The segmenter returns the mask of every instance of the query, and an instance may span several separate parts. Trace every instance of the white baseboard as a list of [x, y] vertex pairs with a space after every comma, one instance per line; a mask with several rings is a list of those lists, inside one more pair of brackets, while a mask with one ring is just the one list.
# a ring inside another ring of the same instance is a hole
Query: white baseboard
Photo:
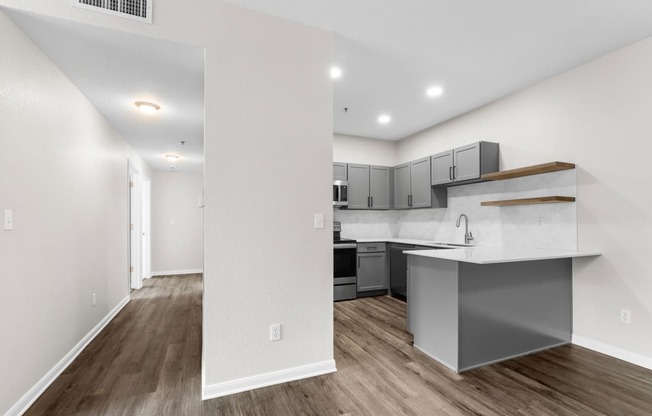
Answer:
[[616, 358], [652, 370], [652, 357], [640, 355], [602, 342], [574, 335], [572, 337], [572, 343], [579, 346]]
[[191, 269], [187, 270], [183, 270], [165, 271], [160, 271], [152, 272], [150, 277], [161, 276], [171, 275], [175, 275], [196, 274], [203, 273], [203, 269]]
[[111, 311], [76, 345], [44, 376], [16, 403], [6, 412], [4, 416], [20, 416], [31, 406], [50, 385], [74, 360], [86, 347], [102, 330], [122, 309], [130, 301], [130, 297], [128, 296], [119, 302], [119, 304]]
[[205, 400], [224, 396], [268, 386], [292, 381], [331, 373], [337, 371], [334, 360], [331, 359], [326, 361], [258, 375], [215, 384], [203, 386], [203, 392], [202, 399]]

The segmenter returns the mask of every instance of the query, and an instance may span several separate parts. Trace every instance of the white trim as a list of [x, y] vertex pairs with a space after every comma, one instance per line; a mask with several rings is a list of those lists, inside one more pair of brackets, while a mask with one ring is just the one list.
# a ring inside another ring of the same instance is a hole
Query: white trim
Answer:
[[579, 336], [573, 335], [572, 338], [572, 343], [579, 346], [631, 363], [652, 370], [652, 357], [642, 355], [625, 350], [602, 342]]
[[151, 277], [157, 276], [174, 275], [196, 274], [203, 273], [203, 269], [190, 269], [186, 270], [164, 271], [156, 271], [151, 273]]
[[202, 400], [206, 400], [255, 389], [268, 386], [292, 381], [326, 374], [336, 372], [335, 360], [331, 359], [326, 361], [311, 364], [268, 373], [238, 379], [210, 385], [204, 385], [203, 389]]
[[44, 376], [17, 402], [6, 412], [4, 416], [18, 416], [23, 414], [40, 396], [50, 385], [74, 360], [88, 345], [121, 310], [130, 300], [130, 295], [119, 301], [119, 304], [111, 311], [76, 345]]

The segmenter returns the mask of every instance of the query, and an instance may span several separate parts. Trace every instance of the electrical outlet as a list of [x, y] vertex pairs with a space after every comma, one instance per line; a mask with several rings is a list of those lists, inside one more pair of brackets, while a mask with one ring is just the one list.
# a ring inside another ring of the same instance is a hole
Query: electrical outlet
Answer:
[[92, 306], [95, 307], [96, 305], [96, 299], [97, 301], [96, 293], [92, 293]]
[[276, 341], [281, 340], [281, 325], [279, 324], [274, 324], [270, 326], [270, 340], [272, 341]]
[[621, 323], [627, 324], [631, 324], [631, 312], [630, 310], [622, 309], [620, 311], [620, 319]]

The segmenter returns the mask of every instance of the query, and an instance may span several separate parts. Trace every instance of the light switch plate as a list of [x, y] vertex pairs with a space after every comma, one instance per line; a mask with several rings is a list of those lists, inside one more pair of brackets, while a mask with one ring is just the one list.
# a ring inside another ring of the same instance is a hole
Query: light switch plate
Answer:
[[12, 230], [13, 228], [13, 211], [9, 209], [5, 209], [4, 212], [4, 230]]
[[316, 213], [314, 216], [314, 228], [317, 229], [323, 229], [324, 227], [324, 214], [322, 213]]

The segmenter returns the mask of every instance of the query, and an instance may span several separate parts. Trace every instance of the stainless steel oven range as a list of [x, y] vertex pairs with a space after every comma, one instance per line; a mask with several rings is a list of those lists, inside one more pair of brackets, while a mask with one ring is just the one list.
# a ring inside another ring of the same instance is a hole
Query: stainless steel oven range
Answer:
[[334, 237], [333, 241], [334, 251], [334, 301], [356, 299], [357, 275], [357, 253], [356, 249], [357, 247], [356, 240], [344, 239], [340, 238], [341, 226], [340, 222], [334, 222]]

